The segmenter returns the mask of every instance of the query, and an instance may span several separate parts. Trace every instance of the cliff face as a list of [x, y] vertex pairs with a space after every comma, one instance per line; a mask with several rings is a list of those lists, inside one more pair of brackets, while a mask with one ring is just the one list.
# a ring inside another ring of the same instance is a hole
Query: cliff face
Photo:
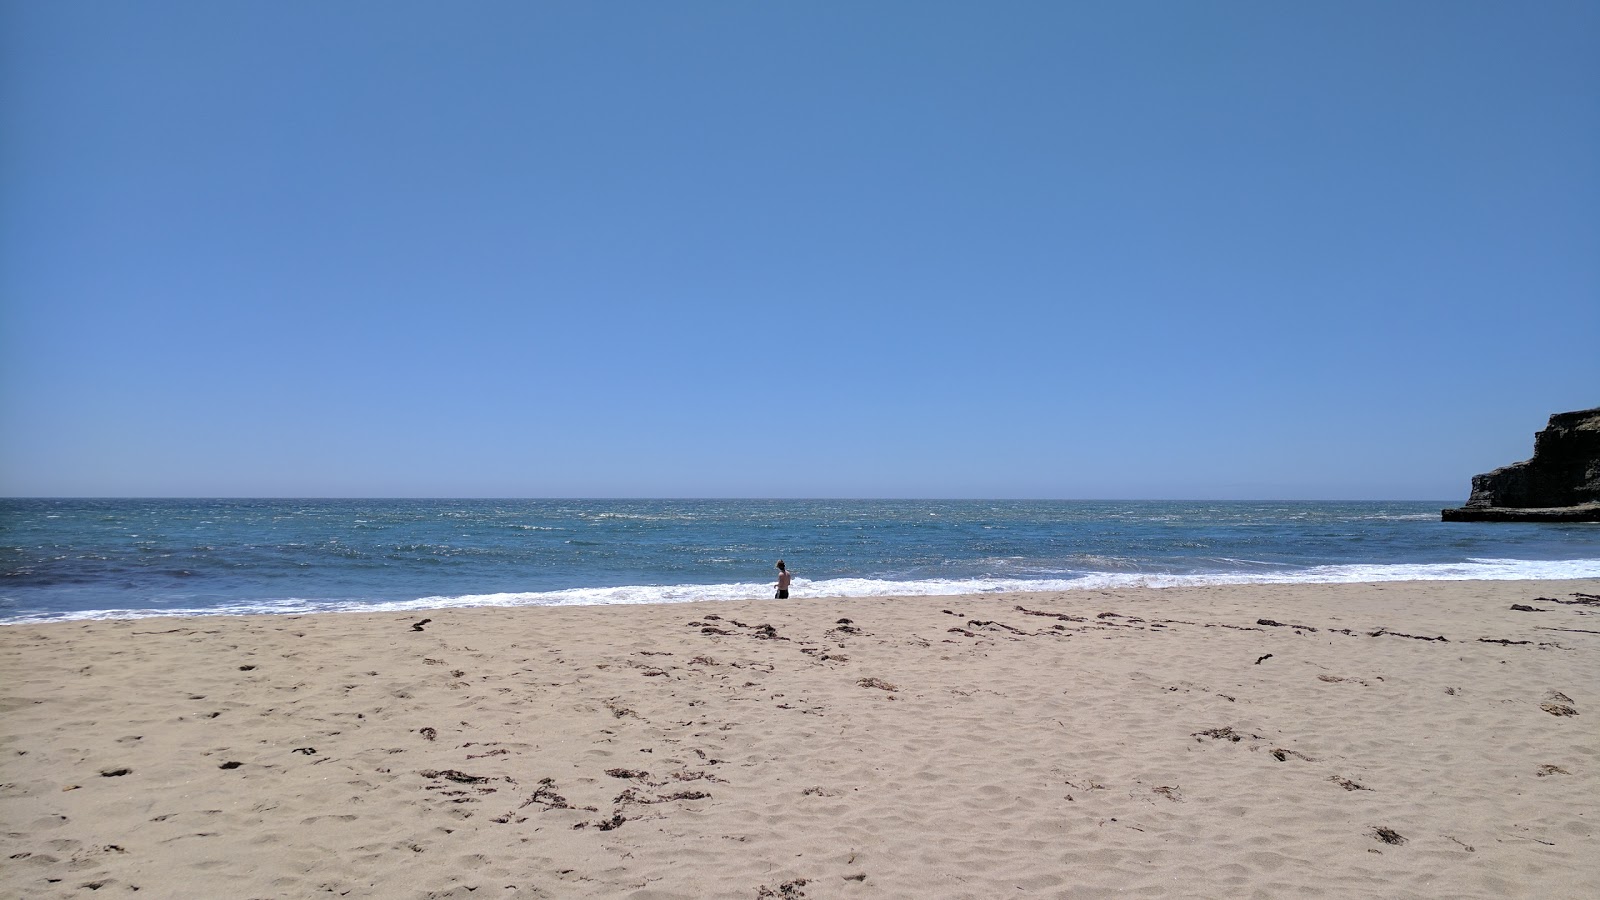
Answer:
[[1600, 521], [1600, 408], [1553, 414], [1546, 429], [1536, 433], [1533, 458], [1473, 477], [1471, 496], [1463, 508], [1442, 510], [1442, 518], [1447, 521]]

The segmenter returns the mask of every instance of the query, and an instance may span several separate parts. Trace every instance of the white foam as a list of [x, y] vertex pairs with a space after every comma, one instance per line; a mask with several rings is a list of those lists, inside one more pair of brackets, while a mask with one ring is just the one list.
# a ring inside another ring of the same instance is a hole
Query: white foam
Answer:
[[[867, 578], [845, 578], [814, 581], [796, 578], [792, 586], [793, 598], [833, 597], [945, 596], [971, 594], [1066, 591], [1134, 587], [1160, 588], [1211, 585], [1483, 580], [1559, 580], [1600, 578], [1600, 559], [1560, 560], [1470, 559], [1461, 563], [1318, 566], [1298, 570], [1201, 574], [1139, 573], [1094, 573], [1064, 578], [976, 578], [903, 581]], [[434, 596], [402, 601], [320, 600], [294, 598], [243, 602], [202, 608], [104, 610], [23, 616], [4, 620], [3, 624], [184, 616], [405, 611], [476, 607], [627, 605], [703, 601], [771, 599], [773, 588], [769, 582], [713, 585], [643, 585], [551, 591]]]

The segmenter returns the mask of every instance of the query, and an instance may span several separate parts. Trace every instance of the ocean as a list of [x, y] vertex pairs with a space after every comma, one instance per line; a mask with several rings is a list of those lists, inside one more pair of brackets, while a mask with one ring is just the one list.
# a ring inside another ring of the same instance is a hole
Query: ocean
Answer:
[[795, 576], [792, 597], [919, 595], [1201, 584], [1600, 577], [1600, 525], [1575, 524], [1442, 523], [1438, 511], [1454, 502], [1194, 502], [784, 500], [362, 500], [0, 499], [0, 623], [151, 616], [433, 609], [466, 606], [627, 604], [771, 597], [775, 560], [784, 559]]

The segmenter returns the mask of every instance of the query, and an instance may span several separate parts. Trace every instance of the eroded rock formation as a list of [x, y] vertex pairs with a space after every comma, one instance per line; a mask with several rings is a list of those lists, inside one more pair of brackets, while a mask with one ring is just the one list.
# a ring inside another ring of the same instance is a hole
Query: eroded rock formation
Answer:
[[1472, 477], [1471, 497], [1462, 508], [1441, 510], [1444, 521], [1600, 521], [1600, 408], [1553, 414], [1547, 427], [1535, 435], [1533, 458]]

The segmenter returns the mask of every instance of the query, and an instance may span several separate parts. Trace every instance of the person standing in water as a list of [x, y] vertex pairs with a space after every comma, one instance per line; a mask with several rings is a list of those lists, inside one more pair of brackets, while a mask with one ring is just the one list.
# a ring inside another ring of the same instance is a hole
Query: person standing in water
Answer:
[[784, 561], [780, 560], [776, 563], [776, 567], [779, 573], [776, 586], [775, 599], [788, 599], [791, 580], [791, 576], [787, 569]]

